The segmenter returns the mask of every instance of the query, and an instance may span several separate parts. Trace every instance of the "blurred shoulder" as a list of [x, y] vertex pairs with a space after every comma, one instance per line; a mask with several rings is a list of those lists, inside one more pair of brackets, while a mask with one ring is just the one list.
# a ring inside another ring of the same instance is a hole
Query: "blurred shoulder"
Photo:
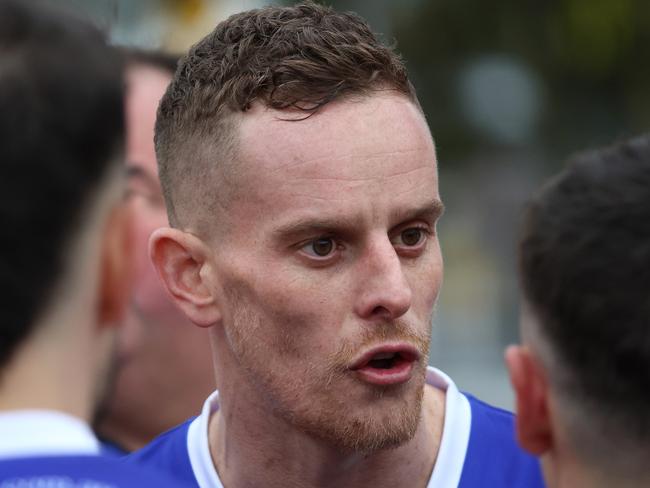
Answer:
[[515, 488], [532, 488], [544, 486], [539, 460], [522, 450], [516, 442], [514, 415], [508, 411], [488, 404], [469, 394], [465, 394], [471, 408], [471, 427], [465, 462], [459, 488], [464, 488], [484, 486]]
[[95, 488], [139, 488], [147, 486], [154, 486], [162, 488], [188, 488], [188, 485], [156, 471], [140, 466], [130, 465], [115, 457], [91, 455], [51, 455], [47, 456], [20, 457], [0, 460], [0, 485], [4, 487], [43, 486], [55, 486], [65, 488], [83, 486], [91, 486]]

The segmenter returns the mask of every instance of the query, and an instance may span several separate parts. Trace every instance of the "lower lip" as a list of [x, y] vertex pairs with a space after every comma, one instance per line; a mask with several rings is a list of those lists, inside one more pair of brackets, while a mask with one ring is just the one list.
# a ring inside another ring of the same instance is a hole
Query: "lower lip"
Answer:
[[396, 364], [391, 368], [385, 369], [374, 368], [368, 365], [355, 370], [354, 371], [359, 379], [367, 383], [380, 386], [387, 386], [405, 383], [411, 379], [414, 363], [411, 361], [403, 361]]

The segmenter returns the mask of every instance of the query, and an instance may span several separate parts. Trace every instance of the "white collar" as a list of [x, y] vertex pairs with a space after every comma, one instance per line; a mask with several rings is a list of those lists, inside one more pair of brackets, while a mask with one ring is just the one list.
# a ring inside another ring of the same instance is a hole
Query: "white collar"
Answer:
[[430, 385], [446, 392], [445, 401], [445, 412], [442, 436], [435, 464], [427, 488], [446, 487], [457, 487], [461, 477], [470, 436], [471, 424], [471, 408], [467, 397], [460, 392], [451, 378], [441, 371], [432, 367], [428, 367], [426, 381]]
[[18, 410], [12, 411], [0, 412], [0, 459], [8, 458], [59, 455], [96, 455], [100, 453], [100, 445], [89, 426], [82, 420], [62, 412], [46, 410]]
[[[453, 381], [444, 372], [432, 367], [427, 367], [426, 383], [446, 392], [444, 423], [442, 437], [435, 466], [426, 488], [457, 486], [461, 476], [470, 435], [471, 419], [471, 410], [468, 400], [457, 388]], [[187, 437], [187, 448], [194, 475], [200, 488], [223, 488], [211, 456], [209, 446], [208, 428], [210, 416], [219, 409], [218, 398], [218, 391], [214, 391], [205, 402], [200, 415], [189, 426]]]

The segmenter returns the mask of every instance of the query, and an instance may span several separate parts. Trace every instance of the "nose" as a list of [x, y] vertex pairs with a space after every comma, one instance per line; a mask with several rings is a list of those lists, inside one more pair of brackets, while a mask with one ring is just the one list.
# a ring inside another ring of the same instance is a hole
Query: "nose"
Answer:
[[391, 320], [401, 317], [409, 310], [412, 300], [412, 291], [405, 275], [402, 261], [387, 236], [368, 247], [363, 258], [360, 262], [360, 268], [357, 279], [359, 292], [355, 307], [355, 313], [360, 317], [366, 320]]

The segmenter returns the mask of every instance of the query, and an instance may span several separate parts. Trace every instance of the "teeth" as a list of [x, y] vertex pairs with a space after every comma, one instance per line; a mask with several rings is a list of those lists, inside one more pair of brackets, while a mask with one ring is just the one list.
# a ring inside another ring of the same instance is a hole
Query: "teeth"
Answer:
[[372, 360], [379, 360], [390, 359], [394, 358], [396, 354], [395, 353], [391, 353], [385, 352], [387, 353], [379, 353], [373, 356]]

